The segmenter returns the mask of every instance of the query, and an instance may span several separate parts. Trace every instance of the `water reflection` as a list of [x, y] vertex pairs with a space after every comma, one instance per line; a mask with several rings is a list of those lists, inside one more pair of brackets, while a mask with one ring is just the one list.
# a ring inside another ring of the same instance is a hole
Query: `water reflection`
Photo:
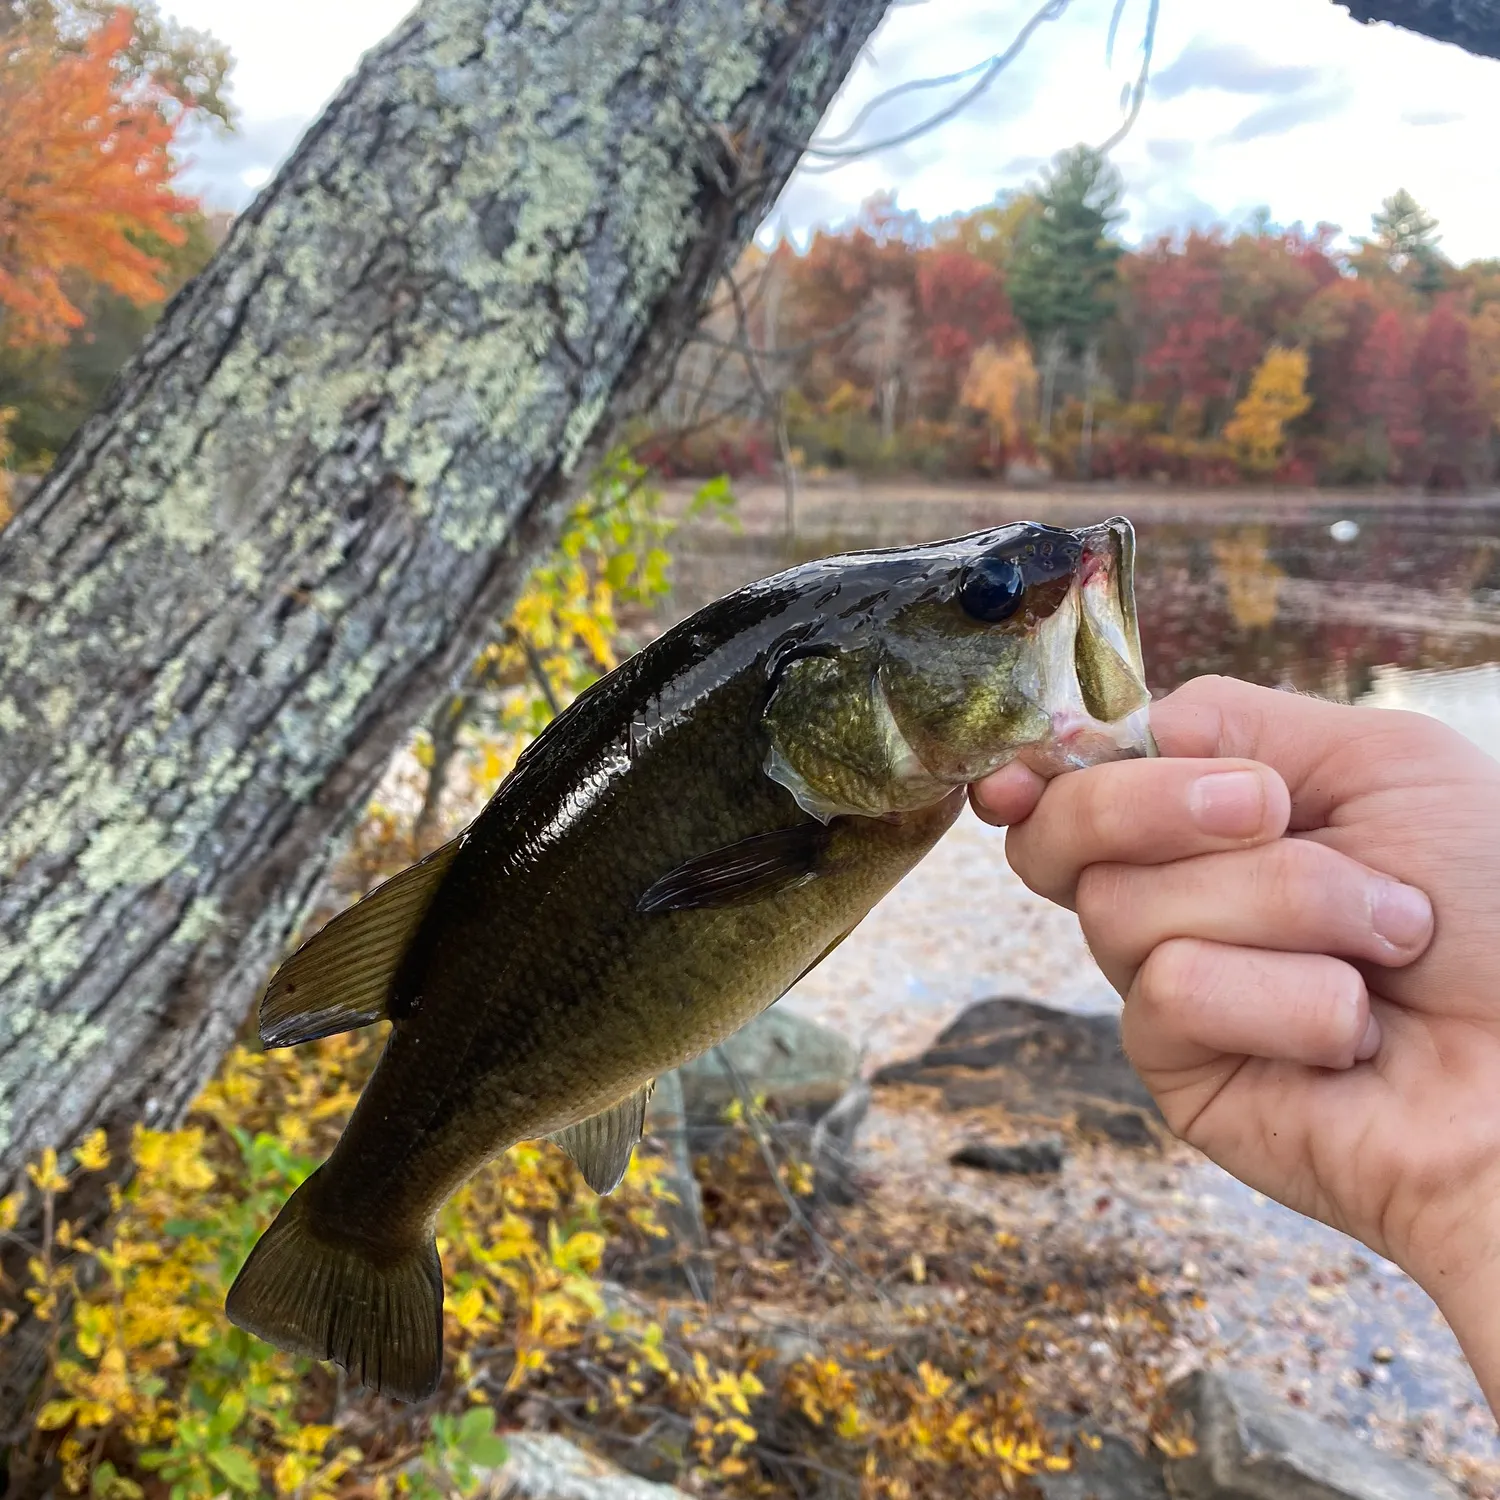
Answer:
[[1271, 686], [1314, 692], [1331, 698], [1430, 711], [1491, 747], [1500, 723], [1500, 676], [1484, 669], [1500, 659], [1500, 512], [1488, 509], [1434, 515], [1417, 509], [1353, 518], [1359, 530], [1347, 541], [1336, 540], [1324, 515], [1292, 522], [1229, 525], [1142, 522], [1138, 592], [1149, 678], [1159, 692], [1204, 672], [1222, 672]]
[[1269, 557], [1267, 528], [1262, 525], [1235, 529], [1213, 539], [1211, 546], [1230, 613], [1236, 625], [1244, 631], [1262, 630], [1272, 625], [1277, 616], [1284, 571]]

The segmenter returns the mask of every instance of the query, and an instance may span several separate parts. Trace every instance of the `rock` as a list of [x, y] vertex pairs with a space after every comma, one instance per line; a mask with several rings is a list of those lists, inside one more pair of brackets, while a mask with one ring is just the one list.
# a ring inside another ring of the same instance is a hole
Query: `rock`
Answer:
[[1149, 1147], [1157, 1144], [1157, 1137], [1151, 1125], [1138, 1107], [1116, 1105], [1102, 1101], [1088, 1101], [1079, 1105], [1075, 1113], [1076, 1126], [1085, 1135], [1102, 1137], [1116, 1144], [1131, 1147]]
[[510, 1455], [483, 1491], [493, 1500], [687, 1500], [683, 1490], [642, 1479], [586, 1452], [558, 1434], [525, 1432], [504, 1435]]
[[1139, 1455], [1126, 1441], [1106, 1434], [1097, 1449], [1081, 1442], [1076, 1444], [1073, 1469], [1063, 1473], [1043, 1473], [1034, 1481], [1042, 1500], [1166, 1500], [1167, 1494], [1160, 1465]]
[[859, 1057], [851, 1044], [829, 1029], [774, 1006], [722, 1043], [680, 1069], [686, 1115], [690, 1126], [719, 1124], [728, 1105], [738, 1097], [736, 1073], [751, 1097], [764, 1094], [779, 1115], [815, 1120], [827, 1112], [842, 1098], [858, 1076]]
[[968, 1143], [950, 1157], [950, 1164], [975, 1168], [996, 1173], [1038, 1175], [1061, 1171], [1065, 1156], [1064, 1143], [1060, 1136], [1050, 1135], [1008, 1145], [980, 1142]]
[[1166, 1464], [1167, 1491], [1180, 1500], [1460, 1500], [1461, 1492], [1444, 1477], [1420, 1463], [1379, 1452], [1354, 1435], [1286, 1405], [1252, 1376], [1242, 1371], [1197, 1371], [1170, 1388], [1171, 1404], [1190, 1418], [1197, 1454]]
[[944, 1107], [954, 1110], [1001, 1105], [1011, 1114], [1059, 1125], [1076, 1121], [1086, 1132], [1100, 1134], [1120, 1144], [1154, 1144], [1162, 1120], [1150, 1095], [1122, 1052], [1118, 1014], [1072, 1014], [1020, 998], [997, 998], [970, 1005], [921, 1057], [880, 1069], [873, 1078], [876, 1084], [911, 1083], [942, 1088]]

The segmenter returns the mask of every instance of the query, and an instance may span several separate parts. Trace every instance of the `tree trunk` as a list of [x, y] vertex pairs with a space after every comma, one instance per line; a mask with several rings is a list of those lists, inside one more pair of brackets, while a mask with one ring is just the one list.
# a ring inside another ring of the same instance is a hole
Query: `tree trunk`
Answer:
[[468, 659], [554, 528], [596, 436], [661, 385], [710, 288], [762, 220], [886, 0], [805, 0], [791, 8], [749, 0], [428, 0], [361, 65], [199, 279], [188, 286], [0, 542], [0, 1192], [43, 1146], [65, 1147], [93, 1127], [178, 1119], [241, 1022], [393, 747]]
[[1354, 19], [1365, 23], [1386, 22], [1460, 47], [1474, 54], [1500, 58], [1500, 0], [1335, 0], [1336, 4], [1347, 10]]

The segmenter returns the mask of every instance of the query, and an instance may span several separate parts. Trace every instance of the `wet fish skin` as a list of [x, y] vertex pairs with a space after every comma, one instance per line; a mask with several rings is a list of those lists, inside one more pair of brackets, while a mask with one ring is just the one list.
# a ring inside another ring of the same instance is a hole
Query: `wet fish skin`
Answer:
[[[1106, 683], [1112, 710], [1139, 715], [1139, 646], [1134, 644], [1128, 556], [1119, 526], [1083, 534], [1027, 525], [921, 547], [824, 559], [735, 592], [684, 621], [585, 693], [536, 740], [470, 829], [422, 870], [406, 871], [306, 944], [274, 979], [261, 1015], [265, 1040], [285, 1044], [389, 1015], [388, 1044], [331, 1158], [298, 1190], [252, 1253], [227, 1299], [232, 1320], [285, 1349], [341, 1362], [366, 1384], [412, 1401], [432, 1393], [441, 1373], [441, 1274], [432, 1237], [437, 1210], [481, 1165], [519, 1140], [582, 1129], [603, 1113], [610, 1154], [640, 1119], [628, 1103], [657, 1076], [727, 1038], [817, 964], [939, 839], [963, 807], [965, 783], [1053, 733], [1047, 703], [1032, 699], [1061, 671], [1084, 712]], [[1031, 578], [1016, 614], [999, 624], [966, 615], [958, 595], [965, 569], [998, 550], [1030, 557]], [[1117, 596], [1125, 646], [1091, 640], [1080, 577], [1091, 566]], [[1126, 752], [1106, 734], [1089, 755]], [[360, 939], [349, 959], [337, 924]]]

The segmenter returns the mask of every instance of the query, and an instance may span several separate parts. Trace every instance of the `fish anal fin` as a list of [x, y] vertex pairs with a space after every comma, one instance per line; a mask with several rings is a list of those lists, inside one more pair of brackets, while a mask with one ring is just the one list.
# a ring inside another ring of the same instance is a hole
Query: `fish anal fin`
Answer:
[[333, 919], [286, 960], [273, 976], [259, 1009], [260, 1040], [268, 1048], [290, 1046], [351, 1030], [387, 1018], [396, 974], [460, 846], [463, 839], [456, 838], [381, 885]]
[[690, 859], [653, 883], [637, 901], [637, 911], [649, 913], [729, 906], [766, 899], [814, 879], [830, 838], [826, 825], [810, 820], [788, 828], [752, 835], [735, 843]]
[[431, 1237], [409, 1246], [386, 1249], [332, 1234], [319, 1221], [315, 1208], [317, 1172], [291, 1196], [254, 1248], [227, 1295], [226, 1312], [232, 1323], [284, 1351], [342, 1365], [365, 1387], [406, 1402], [422, 1402], [434, 1394], [440, 1381], [443, 1360], [442, 1271], [435, 1241]]
[[607, 1196], [617, 1188], [628, 1168], [633, 1150], [643, 1134], [647, 1103], [654, 1085], [653, 1081], [610, 1108], [553, 1134], [549, 1137], [575, 1162], [589, 1187], [600, 1196]]

